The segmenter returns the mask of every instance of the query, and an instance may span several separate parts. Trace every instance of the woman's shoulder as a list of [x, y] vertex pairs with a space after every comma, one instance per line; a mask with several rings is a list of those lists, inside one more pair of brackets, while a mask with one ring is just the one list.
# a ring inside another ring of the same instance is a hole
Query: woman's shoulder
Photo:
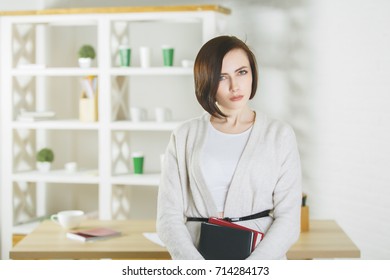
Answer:
[[192, 118], [185, 121], [180, 124], [174, 129], [173, 134], [178, 136], [182, 135], [186, 135], [192, 131], [198, 131], [204, 127], [207, 123], [209, 119], [209, 114], [205, 113], [203, 113], [203, 114], [197, 117]]
[[257, 115], [256, 119], [260, 121], [257, 123], [257, 127], [262, 133], [265, 137], [277, 137], [275, 138], [290, 136], [294, 136], [294, 131], [291, 125], [285, 121], [279, 120], [281, 119], [272, 118], [267, 115], [263, 113]]

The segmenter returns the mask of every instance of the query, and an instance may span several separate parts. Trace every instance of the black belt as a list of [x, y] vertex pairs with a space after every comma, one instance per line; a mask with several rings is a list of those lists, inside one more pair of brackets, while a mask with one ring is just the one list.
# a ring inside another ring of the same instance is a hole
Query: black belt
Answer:
[[[267, 210], [254, 214], [242, 217], [234, 218], [225, 217], [220, 219], [223, 220], [231, 222], [245, 221], [248, 220], [262, 218], [268, 216], [271, 211], [272, 210]], [[187, 221], [206, 222], [208, 222], [209, 218], [190, 217], [187, 217]]]

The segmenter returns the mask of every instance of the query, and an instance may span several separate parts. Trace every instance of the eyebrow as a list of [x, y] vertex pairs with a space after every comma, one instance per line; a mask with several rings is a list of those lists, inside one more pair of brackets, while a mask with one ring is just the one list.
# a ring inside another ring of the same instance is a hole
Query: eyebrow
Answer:
[[[243, 66], [239, 68], [234, 71], [234, 73], [236, 73], [244, 69], [249, 68], [248, 66]], [[227, 73], [221, 73], [221, 75], [227, 75]]]

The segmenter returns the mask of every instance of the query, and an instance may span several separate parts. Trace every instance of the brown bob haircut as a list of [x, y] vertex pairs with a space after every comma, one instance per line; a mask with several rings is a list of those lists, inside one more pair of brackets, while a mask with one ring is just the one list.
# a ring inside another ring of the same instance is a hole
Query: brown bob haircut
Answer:
[[247, 55], [250, 64], [252, 75], [252, 86], [250, 98], [251, 99], [255, 96], [258, 82], [258, 74], [256, 58], [254, 54], [244, 42], [233, 36], [220, 36], [212, 39], [205, 43], [201, 48], [195, 60], [194, 69], [195, 94], [200, 105], [209, 113], [216, 118], [227, 117], [218, 107], [216, 104], [216, 96], [219, 84], [223, 59], [226, 54], [232, 50], [237, 49], [242, 49]]

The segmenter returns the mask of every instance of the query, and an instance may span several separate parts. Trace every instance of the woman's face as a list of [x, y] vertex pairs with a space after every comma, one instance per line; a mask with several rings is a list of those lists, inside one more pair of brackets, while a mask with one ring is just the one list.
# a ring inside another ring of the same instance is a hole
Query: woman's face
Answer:
[[241, 49], [233, 49], [225, 55], [223, 59], [219, 84], [216, 96], [216, 100], [221, 110], [225, 112], [244, 108], [246, 106], [251, 94], [252, 86], [252, 73], [249, 60], [245, 52]]

